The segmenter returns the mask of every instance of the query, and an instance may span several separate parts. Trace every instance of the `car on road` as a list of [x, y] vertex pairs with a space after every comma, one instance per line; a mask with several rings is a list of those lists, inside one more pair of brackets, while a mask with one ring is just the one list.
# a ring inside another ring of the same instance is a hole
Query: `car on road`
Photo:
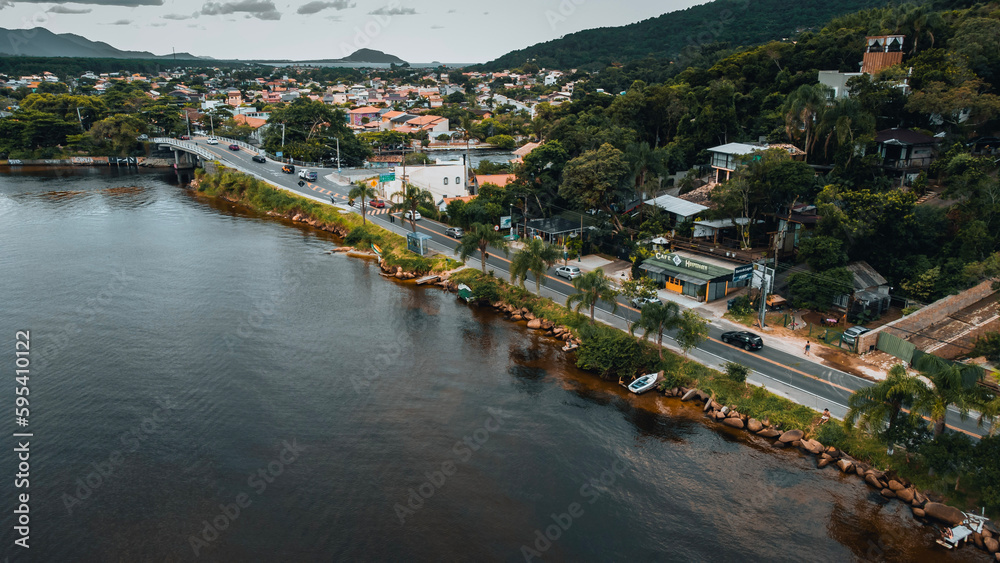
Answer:
[[240, 149], [240, 147], [236, 144], [231, 144], [227, 147], [232, 151], [239, 151]]
[[252, 161], [254, 162], [261, 163], [265, 163], [267, 162], [266, 158], [262, 155], [257, 154], [252, 156]]
[[216, 145], [218, 144], [218, 140], [214, 138], [210, 138], [206, 140], [206, 143], [209, 145]]
[[857, 342], [857, 338], [871, 330], [860, 326], [853, 326], [844, 331], [842, 338], [843, 342], [852, 346]]
[[386, 201], [377, 199], [376, 199], [369, 201], [369, 206], [373, 208], [383, 208], [387, 207], [387, 205]]
[[418, 211], [407, 211], [404, 216], [405, 219], [415, 221], [423, 219], [421, 215]]
[[555, 269], [556, 275], [563, 277], [569, 280], [579, 277], [582, 275], [579, 267], [575, 266], [561, 266]]
[[630, 302], [632, 307], [636, 308], [641, 309], [644, 305], [652, 303], [661, 303], [659, 299], [655, 298], [645, 297], [635, 297]]
[[190, 140], [190, 136], [188, 135], [182, 135], [178, 138], [181, 140]]
[[305, 171], [300, 177], [307, 181], [312, 181], [314, 182], [318, 180], [318, 173], [315, 171]]
[[463, 229], [458, 227], [450, 227], [446, 229], [446, 235], [456, 239], [460, 239], [463, 237], [464, 233]]
[[294, 165], [290, 164], [285, 164], [282, 168], [282, 172], [285, 173], [291, 174], [295, 172], [295, 168]]
[[148, 141], [149, 139], [148, 135], [144, 134], [142, 134], [137, 137], [138, 142], [139, 141]]
[[722, 333], [721, 338], [722, 342], [743, 348], [748, 351], [761, 349], [763, 346], [763, 342], [760, 336], [747, 331], [730, 331]]

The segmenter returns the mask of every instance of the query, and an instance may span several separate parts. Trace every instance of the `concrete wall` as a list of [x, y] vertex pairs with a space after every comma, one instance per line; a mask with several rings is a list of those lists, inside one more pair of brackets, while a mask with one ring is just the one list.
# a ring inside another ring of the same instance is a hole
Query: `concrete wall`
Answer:
[[959, 294], [947, 297], [937, 301], [917, 311], [863, 335], [858, 340], [858, 353], [863, 353], [876, 344], [879, 334], [884, 331], [904, 339], [908, 339], [915, 333], [919, 332], [961, 310], [987, 297], [995, 292], [992, 288], [993, 280], [987, 280], [974, 287]]

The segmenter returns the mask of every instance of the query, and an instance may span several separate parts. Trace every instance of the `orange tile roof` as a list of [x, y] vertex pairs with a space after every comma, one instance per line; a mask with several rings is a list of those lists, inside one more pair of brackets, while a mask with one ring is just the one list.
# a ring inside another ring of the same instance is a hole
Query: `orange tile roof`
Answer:
[[477, 175], [475, 176], [476, 182], [480, 186], [487, 183], [491, 183], [500, 187], [504, 187], [517, 177], [513, 174]]
[[233, 117], [234, 121], [251, 126], [255, 129], [259, 128], [267, 123], [267, 120], [259, 118], [249, 117], [245, 115], [237, 115]]
[[362, 107], [356, 108], [349, 110], [349, 113], [367, 114], [374, 113], [378, 113], [379, 108], [372, 106], [366, 106]]

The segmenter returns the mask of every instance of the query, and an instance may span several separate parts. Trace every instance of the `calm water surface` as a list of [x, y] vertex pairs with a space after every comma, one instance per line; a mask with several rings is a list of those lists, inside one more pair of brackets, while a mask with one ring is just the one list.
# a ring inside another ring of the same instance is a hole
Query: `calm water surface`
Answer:
[[[537, 561], [935, 561], [986, 560], [971, 547], [952, 554], [931, 548], [934, 530], [916, 523], [901, 503], [883, 501], [860, 483], [787, 450], [774, 452], [766, 442], [708, 427], [699, 411], [652, 394], [637, 398], [574, 368], [552, 342], [457, 300], [452, 294], [386, 281], [373, 263], [326, 253], [337, 244], [330, 236], [198, 198], [163, 175], [91, 169], [0, 174], [0, 357], [6, 374], [12, 374], [14, 330], [31, 329], [31, 557], [13, 546], [13, 438], [5, 438], [2, 551], [21, 561], [342, 561], [525, 561], [525, 553]], [[13, 381], [0, 387], [1, 412], [12, 413]]]

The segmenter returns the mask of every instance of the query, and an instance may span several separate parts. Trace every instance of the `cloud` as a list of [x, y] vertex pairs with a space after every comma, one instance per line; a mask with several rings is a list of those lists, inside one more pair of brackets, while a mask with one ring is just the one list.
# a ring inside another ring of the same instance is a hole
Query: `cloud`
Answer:
[[446, 12], [448, 13], [455, 13], [458, 11], [455, 9], [451, 9]]
[[250, 17], [265, 20], [279, 20], [281, 17], [281, 13], [277, 11], [273, 2], [269, 0], [238, 0], [240, 1], [222, 3], [216, 2], [208, 2], [204, 4], [201, 10], [201, 14], [206, 15], [225, 15], [237, 13], [246, 13]]
[[63, 14], [84, 14], [92, 12], [92, 9], [86, 8], [79, 9], [69, 8], [64, 6], [58, 5], [50, 7], [47, 11], [48, 13]]
[[[73, 0], [73, 3], [82, 4], [98, 5], [117, 6], [131, 7], [144, 6], [160, 6], [164, 4], [164, 0]], [[52, 0], [16, 0], [22, 3], [53, 3]], [[7, 0], [0, 0], [0, 6], [3, 6]]]
[[431, 29], [444, 29], [444, 26], [440, 25], [433, 25], [432, 24]]
[[109, 24], [110, 25], [129, 25], [133, 23], [133, 20], [123, 19], [121, 19], [116, 21]]
[[393, 7], [386, 6], [373, 11], [369, 12], [370, 15], [384, 15], [388, 16], [405, 15], [414, 15], [418, 12], [413, 8]]
[[159, 23], [152, 23], [151, 22], [150, 27], [163, 27], [167, 25], [168, 24], [161, 22], [157, 22]]
[[326, 9], [331, 8], [338, 10], [343, 10], [349, 8], [355, 7], [357, 3], [346, 0], [325, 1], [315, 0], [302, 5], [298, 8], [297, 13], [306, 15], [313, 14]]
[[0, 0], [0, 10], [1, 10], [8, 7], [13, 7], [14, 5], [13, 3], [6, 0]]
[[180, 21], [190, 19], [197, 18], [199, 14], [195, 13], [191, 15], [175, 14], [166, 14], [161, 16], [162, 19], [177, 21]]

